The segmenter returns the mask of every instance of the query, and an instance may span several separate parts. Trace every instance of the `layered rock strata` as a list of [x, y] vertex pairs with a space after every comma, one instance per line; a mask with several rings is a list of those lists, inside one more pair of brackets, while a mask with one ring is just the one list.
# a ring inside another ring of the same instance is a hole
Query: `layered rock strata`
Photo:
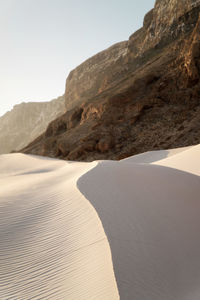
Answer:
[[107, 49], [97, 54], [90, 58], [82, 64], [75, 69], [71, 71], [66, 81], [65, 101], [66, 105], [66, 109], [69, 110], [73, 108], [92, 97], [93, 97], [101, 93], [101, 92], [118, 83], [120, 79], [120, 74], [125, 70], [122, 63], [127, 53], [128, 47], [128, 42], [126, 41], [114, 45]]
[[50, 122], [62, 114], [65, 109], [64, 101], [64, 97], [62, 96], [48, 102], [35, 102], [23, 103], [13, 106], [15, 107], [0, 118], [0, 154], [7, 153], [18, 150], [25, 146], [45, 131], [49, 123]]
[[199, 42], [200, 32], [200, 22], [199, 18], [200, 6], [200, 1], [193, 1], [157, 0], [154, 8], [145, 16], [143, 28], [132, 35], [128, 41], [116, 45], [93, 57], [81, 65], [70, 74], [66, 83], [65, 101], [67, 110], [64, 115], [50, 123], [45, 133], [23, 150], [26, 153], [32, 153], [72, 160], [119, 159], [142, 152], [157, 149], [163, 149], [191, 145], [200, 143], [200, 46]]

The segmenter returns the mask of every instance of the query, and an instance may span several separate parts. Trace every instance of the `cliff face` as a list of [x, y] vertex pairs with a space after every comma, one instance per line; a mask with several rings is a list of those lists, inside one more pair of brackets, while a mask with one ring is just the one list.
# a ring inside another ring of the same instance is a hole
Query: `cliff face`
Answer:
[[161, 48], [170, 42], [183, 35], [190, 31], [195, 25], [198, 18], [199, 10], [200, 0], [157, 0], [153, 9], [145, 16], [144, 21], [143, 28], [138, 33], [134, 34], [130, 37], [129, 43], [129, 47], [130, 53], [134, 57], [140, 56], [150, 49], [157, 48]]
[[13, 109], [1, 117], [0, 118], [0, 154], [8, 153], [14, 150], [18, 150], [25, 146], [46, 130], [47, 125], [53, 120], [62, 114], [64, 109], [64, 96], [63, 96], [49, 102], [38, 102], [22, 103], [18, 105], [15, 105]]
[[68, 77], [66, 82], [65, 101], [67, 110], [71, 109], [85, 101], [99, 94], [113, 85], [118, 83], [120, 79], [120, 75], [124, 70], [122, 62], [125, 56], [126, 56], [128, 43], [129, 42], [125, 41], [114, 45], [106, 50], [99, 53], [86, 61], [70, 73]]
[[154, 7], [144, 18], [143, 27], [132, 35], [128, 41], [119, 43], [95, 55], [83, 63], [70, 73], [66, 81], [65, 101], [67, 110], [70, 110], [85, 101], [100, 94], [100, 93], [118, 85], [122, 80], [127, 78], [129, 71], [134, 71], [162, 50], [164, 47], [178, 38], [183, 37], [193, 29], [197, 21], [200, 9], [200, 0], [157, 0]]
[[200, 1], [157, 0], [153, 9], [144, 17], [144, 26], [130, 37], [129, 41], [120, 43], [96, 55], [81, 65], [70, 74], [67, 80], [65, 98], [67, 111], [64, 115], [50, 123], [45, 133], [23, 150], [26, 153], [31, 153], [73, 160], [119, 159], [142, 152], [157, 149], [164, 149], [189, 145], [200, 143], [200, 21], [199, 17], [200, 7]]

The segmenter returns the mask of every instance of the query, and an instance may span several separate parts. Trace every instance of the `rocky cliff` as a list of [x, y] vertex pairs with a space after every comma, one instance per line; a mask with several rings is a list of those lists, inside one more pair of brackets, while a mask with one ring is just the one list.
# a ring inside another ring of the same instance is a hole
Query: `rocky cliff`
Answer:
[[117, 44], [91, 58], [71, 72], [66, 82], [65, 102], [67, 111], [64, 115], [50, 123], [45, 133], [23, 150], [26, 153], [31, 153], [74, 160], [113, 159], [118, 159], [142, 152], [155, 149], [163, 149], [191, 145], [200, 142], [200, 23], [199, 15], [200, 9], [200, 0], [157, 0], [154, 8], [145, 16], [143, 27], [132, 35], [128, 41]]
[[13, 109], [1, 117], [0, 118], [0, 154], [8, 153], [14, 150], [18, 150], [25, 146], [45, 131], [46, 128], [49, 123], [63, 113], [64, 109], [64, 96], [63, 96], [48, 102], [36, 102], [22, 103], [18, 105], [15, 105]]
[[171, 42], [190, 32], [195, 25], [198, 18], [199, 10], [200, 0], [156, 0], [155, 6], [144, 18], [143, 28], [142, 28], [131, 36], [129, 42], [129, 55], [133, 58], [145, 56], [146, 53], [149, 49], [152, 55], [157, 54], [154, 51], [164, 47]]
[[83, 63], [70, 73], [70, 74], [66, 81], [65, 101], [67, 110], [69, 110], [89, 99], [98, 95], [102, 92], [118, 85], [122, 79], [126, 79], [128, 75], [128, 71], [134, 71], [144, 63], [153, 57], [167, 45], [178, 38], [183, 37], [194, 28], [197, 21], [200, 9], [200, 0], [157, 0], [154, 7], [144, 18], [143, 27], [132, 35], [129, 40], [117, 44], [95, 55]]
[[123, 61], [126, 56], [128, 48], [128, 42], [126, 41], [114, 45], [107, 49], [99, 53], [86, 61], [75, 69], [76, 70], [71, 71], [66, 81], [65, 101], [67, 110], [71, 109], [93, 97], [99, 94], [103, 91], [118, 83], [121, 78], [120, 76], [126, 68], [125, 66], [123, 69]]

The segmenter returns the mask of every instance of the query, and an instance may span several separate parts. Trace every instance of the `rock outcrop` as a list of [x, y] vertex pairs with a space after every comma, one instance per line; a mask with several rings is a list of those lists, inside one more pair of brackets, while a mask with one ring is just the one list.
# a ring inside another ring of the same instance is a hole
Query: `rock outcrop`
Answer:
[[12, 152], [10, 151], [18, 150], [25, 146], [45, 131], [48, 124], [53, 120], [62, 114], [65, 108], [64, 101], [64, 95], [58, 98], [48, 102], [36, 102], [22, 103], [14, 106], [12, 110], [8, 112], [0, 118], [0, 154], [7, 153]]
[[65, 101], [67, 111], [86, 101], [109, 89], [118, 85], [122, 79], [128, 78], [128, 71], [135, 71], [135, 70], [158, 53], [168, 44], [179, 38], [184, 36], [193, 29], [197, 21], [200, 9], [200, 0], [169, 0], [157, 0], [154, 7], [144, 18], [143, 27], [132, 35], [129, 40], [116, 44], [92, 57], [83, 63], [71, 72], [66, 81]]
[[66, 109], [69, 110], [75, 107], [85, 101], [99, 94], [112, 86], [117, 85], [120, 79], [120, 75], [124, 70], [122, 62], [127, 53], [128, 47], [128, 42], [126, 41], [114, 45], [107, 49], [97, 54], [90, 58], [82, 64], [72, 71], [70, 73], [66, 81], [65, 101], [66, 105]]
[[129, 41], [120, 43], [96, 55], [72, 71], [67, 80], [65, 98], [67, 112], [64, 115], [50, 123], [45, 133], [23, 150], [24, 152], [62, 158], [72, 160], [119, 159], [149, 150], [162, 149], [191, 145], [200, 143], [200, 21], [199, 17], [200, 7], [200, 1], [187, 0], [183, 1], [173, 0], [157, 0], [154, 8], [145, 16], [143, 27], [131, 36]]
[[194, 27], [197, 21], [200, 9], [200, 0], [156, 0], [155, 7], [144, 17], [144, 21], [143, 28], [138, 31], [131, 36], [129, 42], [129, 54], [131, 54], [131, 58], [145, 56], [146, 52], [149, 50], [152, 55], [156, 54], [155, 49], [159, 49], [164, 47], [171, 42], [191, 31]]

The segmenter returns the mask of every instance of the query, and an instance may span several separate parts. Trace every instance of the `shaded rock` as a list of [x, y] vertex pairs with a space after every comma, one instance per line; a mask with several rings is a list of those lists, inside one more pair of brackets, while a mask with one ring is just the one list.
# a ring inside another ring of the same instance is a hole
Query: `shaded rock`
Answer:
[[59, 140], [57, 143], [56, 148], [56, 157], [65, 157], [69, 154], [70, 150], [69, 150], [70, 148], [68, 144], [65, 139], [61, 139], [63, 140]]
[[108, 152], [108, 151], [112, 149], [114, 145], [113, 138], [109, 136], [108, 136], [101, 138], [97, 145], [97, 150], [101, 152], [102, 153]]
[[144, 19], [144, 26], [130, 37], [129, 41], [120, 43], [94, 56], [72, 71], [67, 79], [65, 96], [67, 112], [51, 123], [46, 132], [21, 151], [28, 153], [40, 154], [72, 160], [88, 161], [106, 159], [120, 159], [143, 152], [160, 149], [165, 149], [188, 146], [200, 143], [200, 43], [200, 23], [199, 19], [200, 1], [157, 0], [154, 9], [147, 14]]
[[[0, 154], [7, 153], [13, 151], [17, 151], [28, 144], [36, 138], [45, 131], [49, 123], [53, 120], [62, 115], [65, 110], [64, 95], [48, 102], [35, 102], [23, 103], [13, 106], [15, 107], [0, 118]], [[53, 135], [50, 127], [46, 133], [47, 137]]]

